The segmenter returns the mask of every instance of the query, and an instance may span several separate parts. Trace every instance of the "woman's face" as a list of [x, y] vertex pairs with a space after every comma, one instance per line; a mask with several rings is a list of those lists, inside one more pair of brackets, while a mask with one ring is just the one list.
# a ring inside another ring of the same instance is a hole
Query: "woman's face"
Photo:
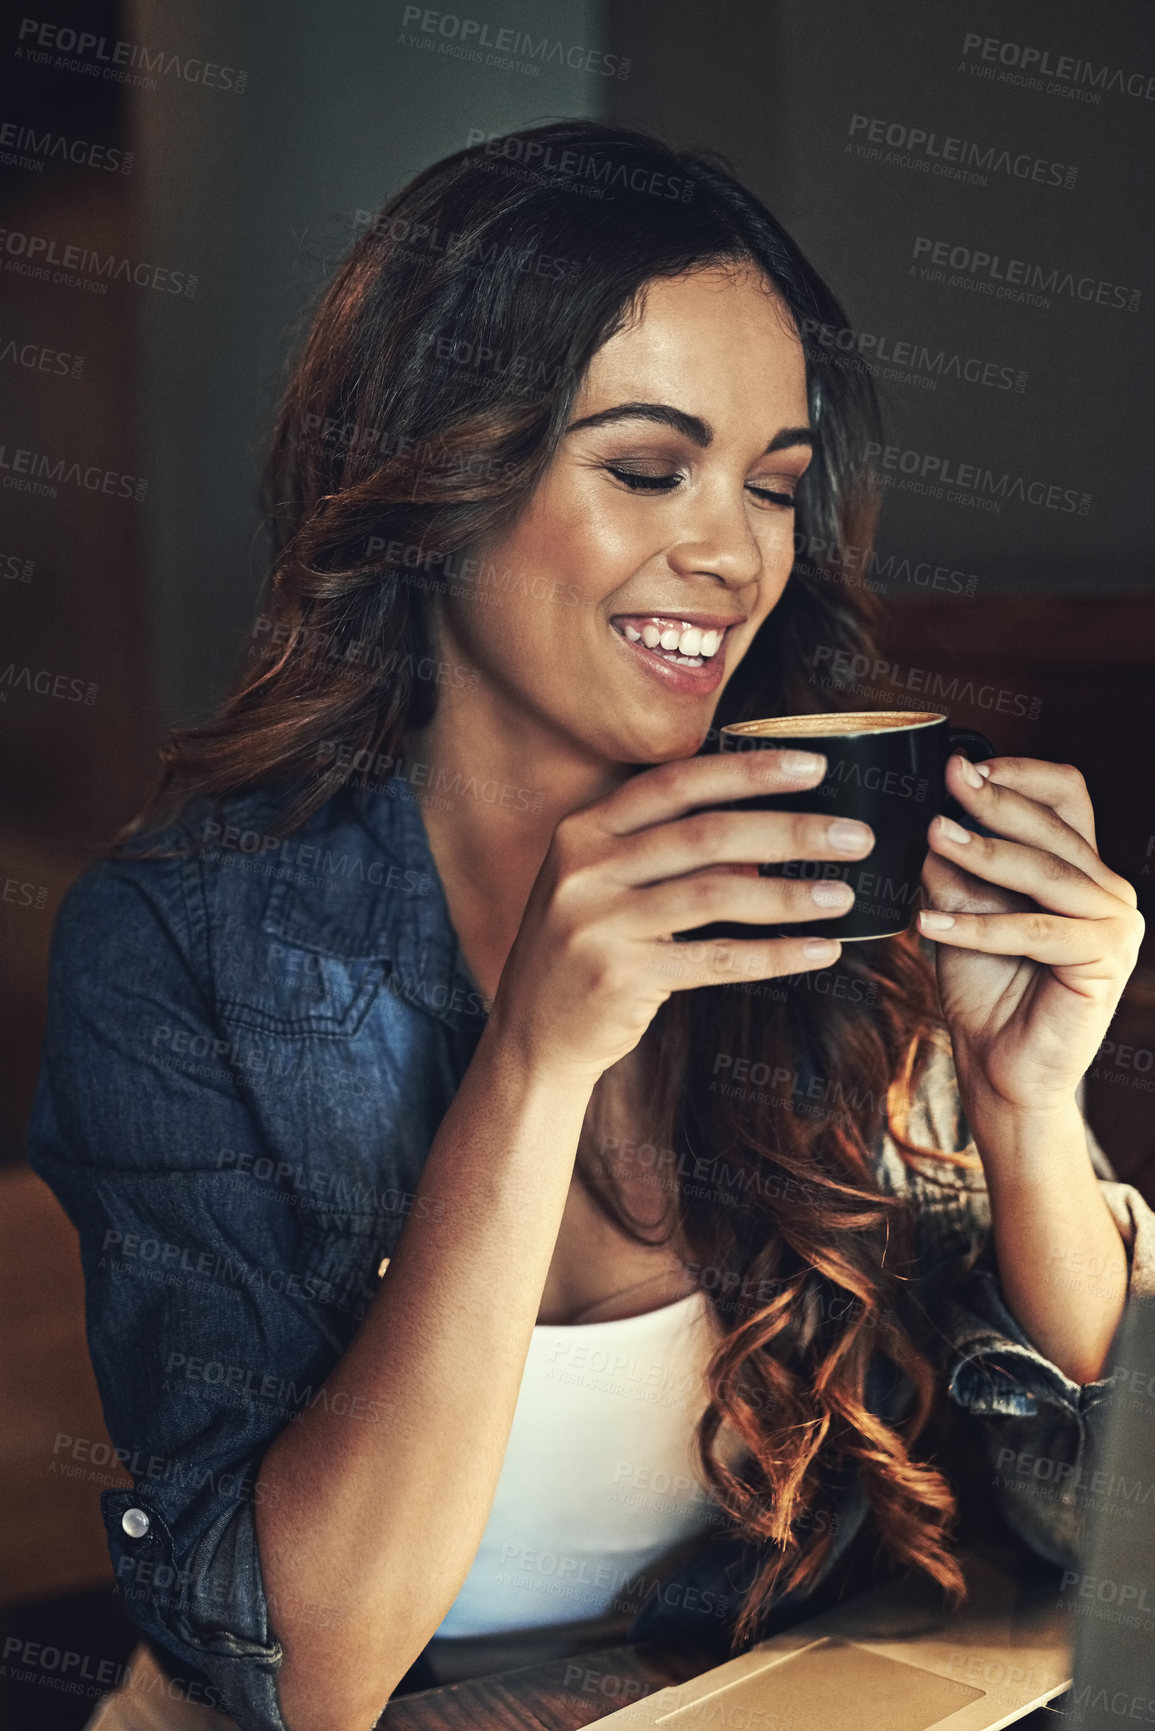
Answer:
[[482, 674], [478, 691], [495, 724], [511, 724], [526, 745], [536, 732], [604, 762], [650, 764], [695, 753], [705, 738], [721, 693], [785, 586], [793, 559], [793, 494], [811, 456], [802, 347], [788, 314], [753, 267], [706, 268], [646, 285], [640, 317], [605, 343], [591, 361], [560, 448], [518, 521], [475, 552], [486, 562], [474, 594], [442, 602], [442, 641]]

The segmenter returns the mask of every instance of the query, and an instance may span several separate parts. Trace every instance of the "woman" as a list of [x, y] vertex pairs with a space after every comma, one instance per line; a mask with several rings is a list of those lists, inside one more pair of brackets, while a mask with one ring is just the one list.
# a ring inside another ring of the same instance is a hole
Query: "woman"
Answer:
[[[951, 1484], [918, 1449], [936, 1391], [946, 1386], [982, 1449], [1047, 1452], [1080, 1472], [1129, 1280], [1149, 1281], [1151, 1218], [1135, 1191], [1103, 1179], [1075, 1098], [1137, 955], [1136, 894], [1098, 858], [1087, 791], [1074, 769], [1028, 759], [951, 760], [948, 788], [991, 836], [932, 822], [920, 928], [936, 942], [937, 991], [917, 933], [845, 952], [832, 940], [673, 941], [711, 919], [795, 922], [816, 914], [810, 882], [759, 877], [756, 860], [862, 858], [874, 835], [823, 818], [724, 808], [745, 794], [818, 786], [821, 757], [708, 750], [724, 721], [814, 708], [807, 654], [817, 642], [862, 651], [871, 621], [838, 580], [838, 550], [868, 538], [877, 500], [864, 454], [878, 427], [866, 378], [807, 365], [803, 319], [844, 326], [843, 311], [770, 214], [715, 161], [595, 123], [562, 122], [463, 151], [419, 175], [359, 239], [323, 297], [282, 406], [269, 477], [276, 557], [248, 668], [214, 721], [173, 739], [158, 802], [70, 892], [55, 933], [50, 1020], [30, 1151], [82, 1233], [91, 1346], [110, 1430], [135, 1479], [102, 1499], [118, 1581], [167, 1674], [244, 1725], [305, 1731], [370, 1724], [392, 1691], [617, 1634], [713, 1633], [740, 1647], [807, 1602], [855, 1537], [956, 1592]], [[1071, 1557], [1077, 1500], [1043, 1503], [1012, 1477], [999, 1496], [1016, 1531], [1052, 1561]], [[762, 1061], [773, 1066], [773, 1092], [731, 1080]], [[796, 544], [830, 549], [829, 563], [793, 565]]]

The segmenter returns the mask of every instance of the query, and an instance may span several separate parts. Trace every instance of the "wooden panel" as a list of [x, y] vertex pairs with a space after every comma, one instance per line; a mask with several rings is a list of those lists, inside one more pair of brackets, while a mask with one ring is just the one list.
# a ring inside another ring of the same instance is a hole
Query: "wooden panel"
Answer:
[[107, 1462], [108, 1441], [84, 1334], [83, 1280], [76, 1234], [48, 1188], [25, 1166], [0, 1172], [0, 1314], [6, 1321], [0, 1336], [0, 1603], [9, 1604], [113, 1580], [98, 1503], [101, 1489], [130, 1482], [122, 1472], [90, 1461]]
[[1119, 592], [1100, 596], [1017, 595], [893, 602], [890, 610], [903, 629], [927, 644], [934, 642], [969, 659], [1150, 666], [1155, 655], [1155, 594]]

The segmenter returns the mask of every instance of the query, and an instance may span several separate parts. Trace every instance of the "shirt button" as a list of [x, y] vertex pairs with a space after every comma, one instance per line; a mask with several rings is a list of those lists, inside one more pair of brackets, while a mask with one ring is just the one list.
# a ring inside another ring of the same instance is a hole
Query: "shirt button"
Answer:
[[122, 1527], [124, 1531], [130, 1538], [137, 1539], [143, 1538], [150, 1531], [150, 1521], [148, 1515], [140, 1508], [129, 1508], [122, 1516]]

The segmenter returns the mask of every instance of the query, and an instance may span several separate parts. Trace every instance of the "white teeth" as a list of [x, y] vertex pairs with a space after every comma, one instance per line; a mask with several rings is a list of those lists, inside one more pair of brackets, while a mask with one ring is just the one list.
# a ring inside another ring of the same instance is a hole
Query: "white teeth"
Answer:
[[654, 650], [670, 660], [697, 665], [716, 654], [723, 641], [725, 631], [714, 628], [703, 629], [683, 620], [677, 626], [668, 621], [652, 618], [639, 629], [630, 623], [622, 622], [621, 631], [628, 641], [642, 643], [647, 649]]

